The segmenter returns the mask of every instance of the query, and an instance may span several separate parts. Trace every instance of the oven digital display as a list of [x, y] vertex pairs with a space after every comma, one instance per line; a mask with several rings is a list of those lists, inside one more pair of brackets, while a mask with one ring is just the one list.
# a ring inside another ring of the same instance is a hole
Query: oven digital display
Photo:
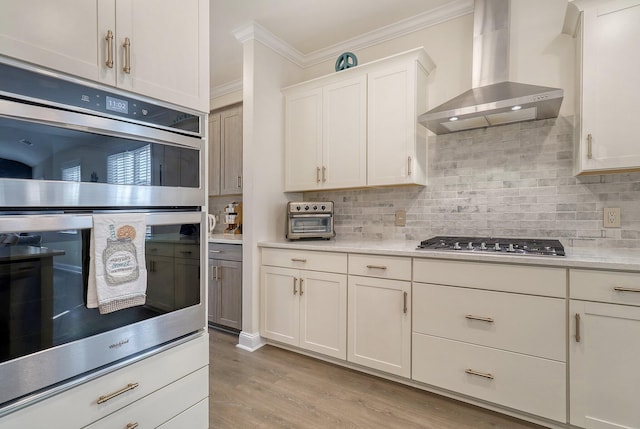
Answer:
[[106, 109], [112, 111], [121, 113], [128, 114], [128, 101], [108, 96], [106, 96]]

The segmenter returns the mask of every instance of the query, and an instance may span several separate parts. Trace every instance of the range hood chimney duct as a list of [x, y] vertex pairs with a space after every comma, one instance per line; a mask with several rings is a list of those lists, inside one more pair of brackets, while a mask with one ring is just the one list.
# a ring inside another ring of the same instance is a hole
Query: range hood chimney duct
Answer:
[[562, 89], [525, 84], [509, 81], [509, 72], [510, 0], [475, 0], [474, 11], [472, 88], [449, 101], [419, 116], [417, 121], [436, 134], [443, 134], [470, 129], [487, 127], [531, 120], [554, 118], [558, 116], [563, 97]]

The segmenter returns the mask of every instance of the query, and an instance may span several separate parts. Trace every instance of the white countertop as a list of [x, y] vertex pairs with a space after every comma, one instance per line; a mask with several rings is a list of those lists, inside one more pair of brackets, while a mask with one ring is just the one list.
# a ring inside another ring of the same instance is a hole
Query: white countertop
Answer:
[[225, 234], [212, 234], [208, 236], [208, 243], [237, 244], [241, 245], [243, 243], [242, 238], [242, 234], [229, 235]]
[[351, 253], [360, 253], [431, 258], [457, 260], [491, 262], [551, 266], [569, 268], [584, 268], [617, 270], [640, 271], [640, 250], [633, 249], [577, 248], [565, 248], [566, 257], [542, 256], [530, 256], [499, 254], [424, 250], [417, 249], [418, 242], [402, 240], [359, 241], [351, 240], [333, 240], [295, 241], [268, 241], [257, 243], [260, 247], [283, 248], [303, 250], [328, 251]]

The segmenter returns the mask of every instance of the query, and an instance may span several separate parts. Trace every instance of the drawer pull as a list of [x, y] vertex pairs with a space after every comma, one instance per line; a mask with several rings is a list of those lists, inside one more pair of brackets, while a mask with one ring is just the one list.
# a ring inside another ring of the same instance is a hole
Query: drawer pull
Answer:
[[494, 379], [494, 377], [491, 373], [487, 373], [479, 372], [471, 369], [467, 369], [464, 371], [468, 374], [485, 378], [490, 379]]
[[300, 278], [300, 289], [299, 287], [300, 292], [300, 296], [302, 296], [304, 292], [303, 289], [303, 278]]
[[104, 403], [126, 392], [134, 389], [138, 387], [140, 383], [129, 383], [128, 385], [123, 388], [113, 393], [99, 397], [97, 401], [98, 404]]
[[114, 36], [112, 31], [110, 30], [109, 29], [105, 38], [105, 39], [107, 43], [107, 58], [105, 64], [108, 68], [113, 68], [114, 63], [113, 58], [113, 42]]
[[403, 312], [406, 314], [408, 310], [407, 306], [408, 294], [409, 293], [405, 292], [403, 294]]
[[576, 313], [575, 316], [575, 322], [576, 326], [575, 333], [575, 339], [578, 344], [581, 340], [580, 325], [581, 317], [579, 313]]
[[295, 277], [293, 277], [293, 294], [296, 295], [298, 291], [297, 288], [297, 280], [299, 280]]
[[220, 250], [209, 250], [209, 253], [222, 253], [222, 251]]
[[613, 289], [616, 291], [621, 292], [629, 292], [640, 293], [640, 289], [636, 288], [615, 287], [614, 287]]
[[465, 315], [465, 318], [469, 320], [474, 320], [481, 321], [489, 323], [493, 323], [495, 319], [488, 317], [476, 316], [468, 314], [469, 315]]
[[299, 258], [291, 258], [292, 263], [293, 262], [297, 262], [306, 263], [307, 261], [307, 259]]
[[375, 265], [366, 265], [366, 268], [371, 269], [375, 269], [386, 270], [387, 268], [387, 266]]
[[128, 423], [125, 428], [126, 429], [134, 429], [138, 427], [140, 425], [136, 422], [132, 423]]

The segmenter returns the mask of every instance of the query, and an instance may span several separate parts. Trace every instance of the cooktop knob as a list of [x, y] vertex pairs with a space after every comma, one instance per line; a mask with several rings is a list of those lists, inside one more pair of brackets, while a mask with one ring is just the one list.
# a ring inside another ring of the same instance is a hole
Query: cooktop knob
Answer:
[[499, 243], [495, 243], [494, 248], [495, 251], [501, 251], [501, 248]]
[[487, 250], [486, 243], [482, 242], [484, 243], [481, 243], [480, 248], [482, 250]]
[[461, 248], [461, 245], [460, 247], [459, 242], [455, 242], [453, 248], [453, 249], [458, 250], [462, 249]]
[[511, 244], [509, 244], [507, 251], [508, 252], [515, 252], [514, 246], [511, 242]]
[[473, 242], [469, 242], [467, 247], [469, 250], [473, 250], [474, 249]]

